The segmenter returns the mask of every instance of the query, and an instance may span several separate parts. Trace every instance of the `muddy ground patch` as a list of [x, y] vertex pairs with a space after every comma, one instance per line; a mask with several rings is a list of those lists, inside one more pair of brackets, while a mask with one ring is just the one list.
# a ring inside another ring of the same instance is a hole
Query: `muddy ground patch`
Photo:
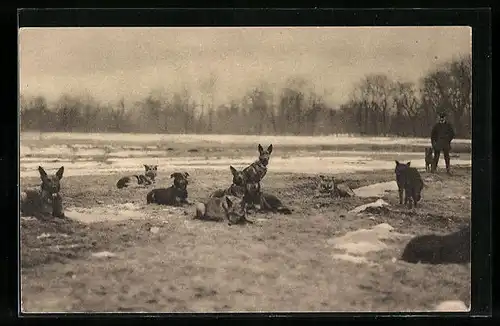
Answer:
[[[383, 240], [387, 247], [383, 250], [366, 253], [364, 257], [377, 265], [365, 265], [334, 258], [334, 254], [342, 254], [328, 240], [362, 228], [371, 228], [382, 223], [390, 224], [397, 233], [415, 235], [438, 231], [445, 232], [453, 231], [470, 219], [470, 168], [456, 168], [454, 176], [421, 174], [427, 179], [421, 207], [410, 211], [398, 205], [397, 192], [386, 192], [382, 198], [390, 204], [388, 208], [357, 214], [347, 214], [355, 207], [379, 199], [369, 198], [332, 199], [318, 194], [316, 175], [269, 173], [263, 183], [265, 189], [281, 197], [295, 212], [291, 215], [258, 214], [249, 216], [256, 221], [254, 225], [230, 227], [226, 224], [191, 220], [195, 208], [188, 206], [173, 213], [155, 205], [145, 206], [145, 195], [149, 189], [128, 189], [121, 191], [114, 186], [119, 175], [66, 177], [62, 181], [66, 206], [87, 208], [127, 204], [144, 205], [142, 218], [120, 221], [104, 221], [87, 224], [69, 220], [40, 221], [32, 219], [21, 219], [22, 298], [24, 311], [177, 311], [393, 311], [428, 310], [442, 300], [460, 300], [470, 303], [470, 265], [454, 265], [438, 266], [406, 264], [397, 260], [407, 241], [405, 237]], [[231, 177], [229, 171], [192, 171], [189, 192], [192, 201], [203, 200], [212, 190], [230, 185]], [[394, 177], [392, 170], [336, 175], [336, 179], [356, 188], [379, 182], [391, 181]], [[170, 185], [170, 172], [160, 171], [158, 185]], [[91, 254], [105, 251], [113, 253], [112, 257], [95, 257]], [[26, 184], [38, 184], [37, 177], [22, 180]]]

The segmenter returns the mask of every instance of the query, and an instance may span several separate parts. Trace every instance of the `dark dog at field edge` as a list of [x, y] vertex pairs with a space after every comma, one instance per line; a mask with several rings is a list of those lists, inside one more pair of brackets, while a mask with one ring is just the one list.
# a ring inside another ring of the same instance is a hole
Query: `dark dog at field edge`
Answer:
[[411, 263], [440, 264], [460, 264], [470, 262], [470, 253], [471, 241], [470, 224], [452, 233], [443, 235], [432, 234], [417, 236], [410, 240], [406, 246], [402, 255], [401, 260]]
[[160, 188], [154, 189], [149, 192], [146, 197], [148, 204], [154, 203], [162, 205], [181, 206], [184, 204], [190, 204], [187, 199], [188, 197], [187, 187], [188, 183], [188, 178], [189, 174], [187, 172], [181, 173], [177, 172], [170, 175], [174, 180], [173, 185], [167, 188]]
[[403, 204], [403, 190], [404, 192], [404, 204], [407, 204], [411, 210], [413, 203], [416, 208], [418, 201], [422, 200], [421, 199], [421, 192], [424, 186], [424, 184], [419, 172], [416, 168], [410, 167], [411, 162], [403, 164], [396, 160], [395, 162], [396, 164], [395, 171], [398, 188], [400, 204]]

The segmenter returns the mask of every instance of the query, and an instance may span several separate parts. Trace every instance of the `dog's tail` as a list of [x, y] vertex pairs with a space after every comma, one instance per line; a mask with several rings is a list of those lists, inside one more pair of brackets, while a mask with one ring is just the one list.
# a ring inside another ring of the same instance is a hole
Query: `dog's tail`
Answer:
[[195, 207], [196, 210], [195, 215], [195, 219], [201, 219], [205, 216], [206, 212], [206, 206], [204, 203], [198, 202]]
[[154, 203], [155, 201], [155, 191], [153, 190], [149, 192], [146, 197], [147, 201], [147, 204]]

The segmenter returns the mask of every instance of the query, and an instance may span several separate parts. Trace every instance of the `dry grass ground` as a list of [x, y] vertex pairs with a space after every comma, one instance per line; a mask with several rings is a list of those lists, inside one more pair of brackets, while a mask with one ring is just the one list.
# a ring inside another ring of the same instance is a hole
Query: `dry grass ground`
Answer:
[[[399, 206], [396, 192], [387, 193], [386, 200], [392, 205], [371, 219], [345, 214], [349, 209], [374, 200], [369, 198], [331, 199], [317, 196], [315, 176], [292, 174], [268, 174], [263, 183], [266, 190], [278, 195], [296, 211], [291, 215], [251, 215], [250, 219], [263, 218], [252, 225], [230, 227], [225, 223], [193, 221], [194, 207], [178, 209], [178, 214], [165, 215], [161, 207], [153, 205], [143, 208], [149, 218], [134, 220], [85, 224], [69, 220], [38, 221], [21, 220], [22, 303], [24, 311], [145, 311], [149, 312], [262, 311], [410, 311], [431, 309], [438, 301], [458, 299], [470, 304], [470, 265], [413, 265], [391, 259], [400, 255], [407, 240], [390, 240], [389, 249], [369, 254], [368, 258], [377, 262], [376, 266], [360, 265], [332, 258], [333, 250], [327, 240], [354, 230], [386, 222], [393, 226], [397, 232], [417, 235], [429, 232], [451, 232], [470, 219], [471, 168], [456, 168], [453, 176], [422, 174], [427, 179], [421, 207], [411, 211]], [[118, 175], [65, 177], [62, 181], [66, 206], [86, 207], [130, 202], [145, 205], [146, 189], [115, 189]], [[228, 185], [231, 179], [229, 171], [190, 171], [192, 181], [189, 186], [191, 201], [202, 200], [214, 189]], [[394, 179], [392, 170], [375, 172], [337, 175], [338, 180], [347, 182], [352, 188]], [[158, 185], [169, 185], [171, 171], [160, 171]], [[105, 250], [115, 253], [115, 258], [94, 258], [90, 253]], [[38, 178], [23, 179], [23, 184], [38, 184]], [[51, 233], [52, 237], [36, 238], [43, 233]], [[156, 234], [149, 231], [154, 225], [160, 229]]]

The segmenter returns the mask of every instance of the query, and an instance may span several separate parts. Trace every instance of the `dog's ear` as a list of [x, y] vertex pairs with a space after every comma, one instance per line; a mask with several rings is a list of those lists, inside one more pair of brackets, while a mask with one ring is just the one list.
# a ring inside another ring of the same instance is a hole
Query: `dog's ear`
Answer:
[[171, 178], [174, 178], [175, 177], [177, 173], [172, 173], [171, 176]]
[[150, 168], [148, 165], [144, 164], [145, 169], [147, 172]]
[[258, 150], [261, 155], [263, 151], [264, 151], [262, 146], [260, 145], [262, 144], [258, 144]]
[[48, 178], [46, 171], [40, 166], [39, 165], [38, 169], [41, 179], [43, 182], [49, 179]]
[[273, 145], [271, 144], [270, 144], [267, 149], [268, 153], [271, 154], [273, 149]]
[[188, 172], [184, 172], [184, 175], [186, 178], [190, 176]]
[[395, 160], [396, 166], [400, 164], [401, 163], [397, 160]]
[[409, 168], [411, 164], [411, 162], [408, 162], [406, 164]]
[[239, 173], [238, 172], [233, 166], [230, 166], [230, 169], [234, 177], [235, 176]]
[[158, 166], [159, 165], [154, 165], [153, 168], [155, 170], [157, 170]]
[[62, 179], [64, 171], [64, 166], [61, 166], [57, 172], [56, 171], [56, 175], [59, 180]]

